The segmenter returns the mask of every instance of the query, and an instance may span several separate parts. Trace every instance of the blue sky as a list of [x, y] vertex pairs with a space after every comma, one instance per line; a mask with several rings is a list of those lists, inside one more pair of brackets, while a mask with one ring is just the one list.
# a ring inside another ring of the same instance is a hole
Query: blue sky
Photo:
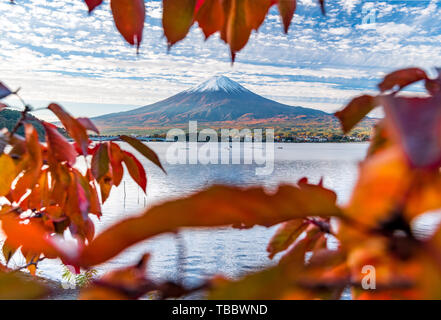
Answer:
[[[20, 87], [23, 98], [37, 107], [42, 107], [53, 101], [60, 103], [76, 116], [91, 116], [129, 109], [155, 102], [195, 85], [214, 75], [223, 74], [261, 95], [291, 105], [310, 107], [332, 112], [342, 107], [350, 98], [363, 92], [374, 92], [376, 85], [384, 74], [397, 68], [417, 66], [427, 69], [441, 65], [441, 1], [428, 0], [412, 1], [399, 1], [327, 0], [327, 17], [322, 17], [316, 0], [298, 0], [297, 11], [288, 35], [284, 35], [276, 7], [273, 8], [259, 32], [253, 34], [247, 47], [238, 54], [236, 63], [231, 67], [228, 47], [216, 35], [205, 42], [201, 31], [195, 26], [187, 38], [173, 47], [168, 54], [161, 26], [161, 1], [146, 1], [147, 11], [143, 42], [138, 56], [135, 49], [124, 42], [113, 25], [108, 0], [90, 16], [82, 0], [17, 0], [14, 6], [7, 0], [0, 0], [0, 80], [13, 88]], [[37, 115], [52, 121], [52, 117], [45, 112]], [[16, 100], [10, 99], [10, 104], [16, 104]]]

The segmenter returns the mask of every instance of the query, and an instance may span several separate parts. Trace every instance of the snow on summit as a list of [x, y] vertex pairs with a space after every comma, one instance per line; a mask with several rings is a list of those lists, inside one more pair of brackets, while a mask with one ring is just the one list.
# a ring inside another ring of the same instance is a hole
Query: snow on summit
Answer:
[[232, 80], [225, 76], [215, 76], [196, 86], [186, 91], [189, 92], [204, 92], [223, 91], [229, 93], [236, 93], [251, 92], [238, 83]]

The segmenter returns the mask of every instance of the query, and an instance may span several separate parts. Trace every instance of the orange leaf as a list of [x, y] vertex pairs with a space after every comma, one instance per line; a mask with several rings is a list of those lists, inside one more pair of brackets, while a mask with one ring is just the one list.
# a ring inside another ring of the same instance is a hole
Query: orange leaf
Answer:
[[378, 152], [363, 162], [360, 167], [359, 179], [355, 187], [349, 204], [345, 211], [345, 214], [367, 226], [376, 227], [383, 222], [387, 221], [395, 214], [397, 210], [402, 209], [407, 191], [411, 182], [411, 176], [403, 154], [397, 147], [391, 147]]
[[96, 281], [90, 286], [81, 292], [80, 299], [83, 300], [111, 300], [136, 299], [155, 288], [154, 284], [146, 278], [146, 268], [150, 255], [146, 253], [136, 265], [109, 272]]
[[202, 5], [197, 11], [195, 20], [197, 21], [204, 34], [206, 39], [216, 32], [222, 30], [225, 18], [224, 17], [224, 13], [222, 5], [222, 0], [205, 0]]
[[34, 181], [33, 181], [32, 185], [35, 184], [40, 174], [40, 170], [43, 164], [42, 154], [38, 134], [35, 128], [31, 124], [25, 123], [25, 133], [27, 153], [29, 156], [28, 170], [32, 173]]
[[248, 228], [255, 225], [270, 226], [289, 220], [309, 216], [340, 216], [340, 209], [335, 205], [336, 198], [335, 193], [322, 187], [315, 185], [302, 184], [301, 188], [289, 185], [281, 186], [276, 193], [271, 195], [264, 192], [262, 188], [256, 187], [247, 189], [225, 186], [214, 186], [186, 198], [165, 203], [154, 207], [148, 210], [141, 216], [127, 219], [115, 225], [96, 237], [89, 246], [85, 248], [79, 261], [84, 267], [99, 264], [113, 257], [126, 248], [138, 242], [162, 233], [173, 232], [180, 228], [189, 227], [212, 227], [232, 225], [237, 227]]
[[418, 68], [407, 68], [409, 69], [404, 69], [393, 72], [387, 75], [384, 79], [378, 86], [381, 92], [393, 89], [397, 86], [399, 91], [404, 87], [418, 81], [428, 79], [427, 75], [422, 69]]
[[53, 103], [48, 106], [48, 109], [52, 111], [59, 119], [62, 123], [68, 133], [76, 142], [80, 147], [83, 155], [87, 155], [88, 148], [89, 142], [88, 136], [85, 128], [78, 120], [74, 118], [68, 113], [60, 106]]
[[132, 45], [136, 45], [138, 49], [141, 43], [143, 31], [145, 18], [145, 7], [144, 0], [111, 0], [111, 7], [114, 20], [117, 28], [126, 41]]
[[120, 139], [128, 143], [139, 152], [146, 158], [162, 169], [163, 172], [166, 173], [159, 159], [159, 158], [155, 152], [142, 142], [135, 138], [129, 136], [123, 135], [119, 137], [121, 138]]
[[252, 27], [248, 25], [246, 9], [245, 0], [230, 0], [228, 15], [225, 32], [225, 38], [222, 39], [229, 44], [232, 58], [234, 62], [236, 53], [242, 49], [247, 43], [251, 33]]
[[74, 164], [76, 160], [77, 154], [74, 148], [59, 132], [56, 126], [49, 123], [43, 122], [44, 127], [46, 132], [46, 139], [48, 146], [50, 157], [54, 159], [55, 161], [60, 162], [67, 161], [70, 165]]
[[371, 111], [377, 106], [379, 105], [379, 98], [368, 95], [364, 95], [355, 98], [342, 110], [335, 113], [335, 115], [341, 122], [344, 133], [347, 133], [359, 122]]
[[269, 9], [273, 5], [272, 0], [245, 0], [246, 16], [247, 23], [252, 29], [256, 30], [260, 27], [264, 20], [267, 14]]
[[183, 39], [184, 39], [194, 21], [194, 17], [196, 2], [196, 0], [163, 0], [163, 15], [162, 22], [164, 31], [167, 41], [170, 46]]
[[278, 6], [280, 14], [281, 15], [284, 27], [284, 32], [287, 33], [292, 20], [296, 9], [296, 0], [278, 0]]
[[276, 232], [271, 239], [268, 245], [267, 250], [269, 253], [269, 258], [271, 259], [278, 253], [287, 249], [290, 245], [296, 241], [297, 237], [301, 235], [303, 231], [305, 231], [309, 224], [302, 219], [293, 219], [295, 220], [287, 221], [280, 225]]
[[47, 294], [49, 293], [49, 289], [45, 287], [41, 281], [37, 281], [29, 280], [19, 272], [0, 272], [0, 300], [21, 300], [36, 299], [47, 298]]
[[69, 257], [63, 253], [60, 249], [55, 238], [51, 237], [41, 224], [31, 219], [26, 225], [23, 221], [11, 214], [1, 216], [2, 228], [8, 240], [9, 247], [20, 247], [24, 248], [26, 252], [43, 253], [47, 258], [62, 257]]
[[6, 154], [2, 154], [0, 157], [0, 196], [4, 196], [8, 194], [10, 191], [12, 182], [13, 182], [17, 175], [16, 168], [14, 162], [10, 156]]
[[109, 172], [101, 178], [98, 182], [100, 186], [101, 196], [101, 200], [103, 204], [107, 199], [110, 193], [111, 189], [113, 185], [112, 177], [110, 174], [110, 172]]

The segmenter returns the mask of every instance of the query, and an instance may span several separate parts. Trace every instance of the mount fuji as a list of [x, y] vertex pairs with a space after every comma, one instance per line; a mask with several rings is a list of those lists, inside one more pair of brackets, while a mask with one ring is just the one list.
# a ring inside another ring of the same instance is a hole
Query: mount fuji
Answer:
[[295, 125], [295, 123], [310, 123], [319, 121], [334, 122], [335, 118], [331, 115], [322, 111], [308, 108], [289, 106], [263, 97], [250, 91], [238, 83], [224, 76], [217, 76], [207, 80], [199, 85], [181, 92], [173, 96], [159, 102], [129, 111], [101, 116], [92, 119], [102, 132], [115, 134], [124, 132], [139, 133], [150, 131], [156, 131], [174, 127], [188, 127], [188, 121], [198, 121], [199, 125], [216, 128], [225, 127], [268, 127], [268, 125]]

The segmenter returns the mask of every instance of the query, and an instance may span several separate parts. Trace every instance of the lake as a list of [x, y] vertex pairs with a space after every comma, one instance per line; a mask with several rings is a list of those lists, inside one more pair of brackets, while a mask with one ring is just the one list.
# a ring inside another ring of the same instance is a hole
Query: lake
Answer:
[[[167, 175], [149, 162], [143, 160], [148, 175], [147, 196], [127, 175], [118, 188], [113, 189], [110, 197], [104, 205], [101, 221], [96, 220], [96, 228], [98, 232], [120, 220], [140, 212], [146, 207], [191, 193], [215, 183], [222, 183], [241, 186], [262, 185], [271, 190], [281, 183], [296, 183], [301, 177], [306, 177], [315, 184], [323, 177], [324, 185], [337, 193], [339, 203], [344, 203], [349, 199], [351, 190], [356, 181], [358, 164], [364, 157], [368, 147], [367, 143], [320, 143], [307, 144], [281, 143], [275, 144], [275, 160], [273, 174], [266, 176], [258, 176], [254, 173], [257, 165], [170, 165], [164, 161], [169, 142], [147, 143], [162, 159]], [[105, 264], [96, 267], [99, 273], [136, 263], [143, 254], [148, 252], [153, 255], [149, 265], [149, 274], [154, 279], [183, 279], [185, 283], [193, 285], [215, 274], [221, 274], [228, 277], [236, 277], [275, 262], [268, 259], [266, 249], [267, 243], [274, 232], [274, 228], [256, 227], [248, 230], [236, 230], [228, 228], [182, 231], [178, 242], [175, 235], [162, 235], [134, 246]], [[40, 265], [40, 274], [56, 280], [61, 279], [62, 267], [58, 261], [43, 261]], [[419, 230], [423, 233], [434, 224], [435, 218], [420, 222]], [[183, 247], [180, 267], [178, 267], [178, 246]], [[125, 150], [134, 151], [128, 145], [124, 144]]]

